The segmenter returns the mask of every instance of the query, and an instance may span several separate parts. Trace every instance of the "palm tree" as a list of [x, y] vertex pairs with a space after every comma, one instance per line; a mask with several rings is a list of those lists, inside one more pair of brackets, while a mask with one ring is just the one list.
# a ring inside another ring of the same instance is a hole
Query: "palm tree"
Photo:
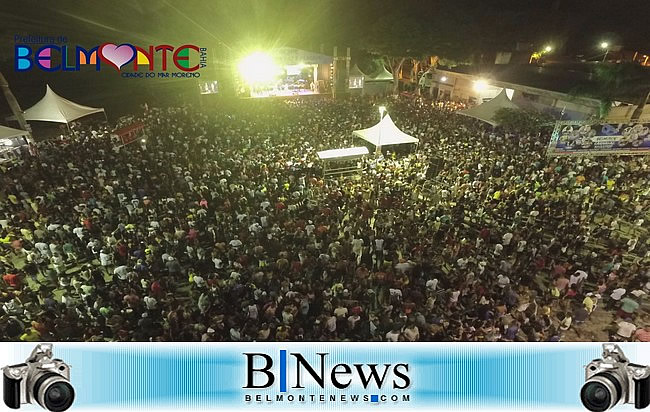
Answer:
[[590, 97], [600, 101], [599, 116], [602, 119], [606, 117], [611, 109], [613, 102], [619, 98], [631, 96], [638, 97], [641, 90], [644, 104], [647, 95], [648, 87], [648, 78], [642, 67], [634, 63], [623, 63], [621, 64], [598, 64], [593, 73], [594, 83], [589, 86], [576, 87], [571, 93], [575, 96]]
[[9, 85], [4, 76], [0, 71], [0, 88], [2, 88], [3, 93], [8, 104], [19, 124], [22, 129], [29, 132], [30, 128], [25, 119], [22, 111], [18, 102], [9, 87]]

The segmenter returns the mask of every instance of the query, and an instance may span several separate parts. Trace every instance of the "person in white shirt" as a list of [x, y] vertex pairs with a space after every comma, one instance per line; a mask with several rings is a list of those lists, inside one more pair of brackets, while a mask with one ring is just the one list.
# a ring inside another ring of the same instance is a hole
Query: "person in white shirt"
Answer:
[[128, 279], [128, 267], [124, 265], [123, 265], [116, 267], [113, 272], [114, 275], [120, 280], [124, 281]]
[[616, 301], [620, 301], [622, 297], [626, 294], [626, 289], [622, 288], [618, 288], [614, 290], [613, 290], [611, 294], [610, 295], [611, 298]]
[[145, 304], [147, 308], [147, 310], [155, 310], [157, 305], [157, 300], [153, 297], [149, 296], [145, 296], [143, 299]]
[[637, 329], [636, 325], [633, 324], [629, 322], [624, 321], [620, 321], [616, 324], [618, 325], [617, 335], [626, 339], [629, 339], [635, 333]]
[[36, 247], [42, 256], [47, 257], [47, 258], [51, 257], [51, 252], [48, 244], [47, 244], [43, 242], [36, 242], [34, 246]]
[[527, 242], [524, 240], [518, 241], [517, 252], [520, 252], [518, 253], [524, 252]]
[[399, 341], [400, 333], [401, 335], [399, 328], [395, 327], [391, 330], [392, 331], [387, 332], [385, 336], [387, 341], [390, 342], [397, 342]]
[[248, 317], [253, 320], [256, 320], [258, 317], [258, 309], [257, 305], [253, 304], [250, 304], [247, 309]]
[[235, 235], [234, 239], [229, 242], [229, 245], [235, 249], [241, 247], [243, 244], [239, 239], [237, 235]]
[[100, 262], [101, 266], [105, 267], [109, 266], [113, 264], [113, 256], [108, 250], [104, 249], [100, 252]]
[[425, 286], [426, 286], [427, 291], [434, 292], [436, 291], [438, 284], [438, 279], [431, 279], [427, 281]]
[[581, 284], [586, 278], [587, 280], [588, 274], [584, 271], [580, 270], [576, 270], [573, 275], [570, 276], [569, 283], [569, 288], [575, 285]]
[[460, 289], [452, 292], [450, 297], [449, 300], [450, 303], [455, 304], [457, 303], [461, 293]]
[[503, 244], [504, 246], [508, 246], [510, 243], [513, 237], [513, 234], [509, 232], [505, 234], [504, 234], [502, 238]]
[[61, 225], [52, 223], [48, 225], [47, 228], [48, 231], [56, 231], [59, 227], [60, 229]]
[[389, 291], [391, 298], [401, 299], [402, 297], [402, 292], [400, 289], [396, 289], [390, 288]]
[[84, 233], [83, 232], [84, 228], [80, 226], [81, 227], [76, 227], [73, 229], [73, 233], [79, 238], [79, 240], [83, 241], [84, 237]]
[[347, 316], [348, 312], [348, 310], [347, 308], [342, 306], [338, 306], [334, 311], [335, 316], [338, 317], [338, 318]]
[[510, 278], [504, 275], [498, 275], [497, 278], [497, 283], [500, 288], [504, 288], [510, 284]]
[[405, 328], [403, 334], [407, 341], [412, 342], [418, 341], [420, 336], [418, 327], [414, 324], [411, 324]]
[[358, 264], [360, 264], [362, 256], [364, 241], [362, 238], [356, 238], [352, 240], [352, 250], [356, 257], [357, 263]]

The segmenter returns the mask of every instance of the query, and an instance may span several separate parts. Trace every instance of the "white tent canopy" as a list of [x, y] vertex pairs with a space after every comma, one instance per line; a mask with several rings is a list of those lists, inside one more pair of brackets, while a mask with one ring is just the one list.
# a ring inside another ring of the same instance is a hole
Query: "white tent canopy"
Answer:
[[9, 139], [22, 136], [26, 136], [30, 133], [24, 130], [11, 128], [3, 126], [0, 125], [0, 139]]
[[418, 143], [420, 140], [403, 132], [395, 125], [390, 116], [387, 113], [380, 122], [370, 128], [354, 131], [353, 134], [370, 143], [376, 146], [381, 146]]
[[520, 109], [520, 106], [514, 103], [507, 97], [505, 88], [495, 97], [488, 101], [469, 109], [458, 111], [455, 113], [459, 114], [477, 119], [488, 123], [493, 126], [497, 126], [499, 124], [493, 119], [498, 111], [503, 108], [514, 109]]
[[394, 81], [393, 74], [386, 69], [385, 66], [382, 65], [377, 71], [371, 74], [364, 76], [366, 77], [366, 81], [370, 82], [381, 81], [391, 81], [392, 83], [393, 79]]
[[60, 96], [53, 92], [49, 85], [46, 85], [46, 92], [44, 97], [33, 106], [23, 112], [26, 121], [44, 121], [62, 123], [69, 123], [82, 117], [96, 113], [104, 112], [104, 108], [96, 108], [85, 106], [75, 103]]

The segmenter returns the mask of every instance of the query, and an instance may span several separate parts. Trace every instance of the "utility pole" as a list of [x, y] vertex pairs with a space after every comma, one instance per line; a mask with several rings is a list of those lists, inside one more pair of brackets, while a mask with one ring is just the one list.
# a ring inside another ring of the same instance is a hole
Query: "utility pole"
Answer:
[[0, 88], [2, 88], [3, 93], [6, 100], [10, 107], [21, 128], [26, 131], [31, 135], [31, 127], [27, 123], [23, 115], [23, 113], [18, 102], [9, 87], [9, 85], [4, 76], [0, 71]]

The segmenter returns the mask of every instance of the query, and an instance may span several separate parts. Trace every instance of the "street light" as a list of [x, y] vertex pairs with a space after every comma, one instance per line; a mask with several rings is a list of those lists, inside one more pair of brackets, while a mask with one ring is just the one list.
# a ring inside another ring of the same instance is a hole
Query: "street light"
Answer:
[[608, 42], [604, 41], [605, 42], [601, 42], [600, 47], [603, 49], [605, 49], [605, 53], [602, 62], [605, 62], [608, 54], [609, 44]]
[[473, 86], [475, 91], [480, 92], [482, 92], [487, 89], [488, 85], [487, 81], [483, 79], [479, 79], [475, 81], [474, 82]]
[[379, 106], [380, 119], [379, 126], [379, 132], [378, 143], [376, 147], [376, 154], [379, 154], [381, 151], [381, 142], [382, 126], [382, 122], [384, 115], [385, 110], [386, 112], [386, 107], [382, 105], [383, 106]]

